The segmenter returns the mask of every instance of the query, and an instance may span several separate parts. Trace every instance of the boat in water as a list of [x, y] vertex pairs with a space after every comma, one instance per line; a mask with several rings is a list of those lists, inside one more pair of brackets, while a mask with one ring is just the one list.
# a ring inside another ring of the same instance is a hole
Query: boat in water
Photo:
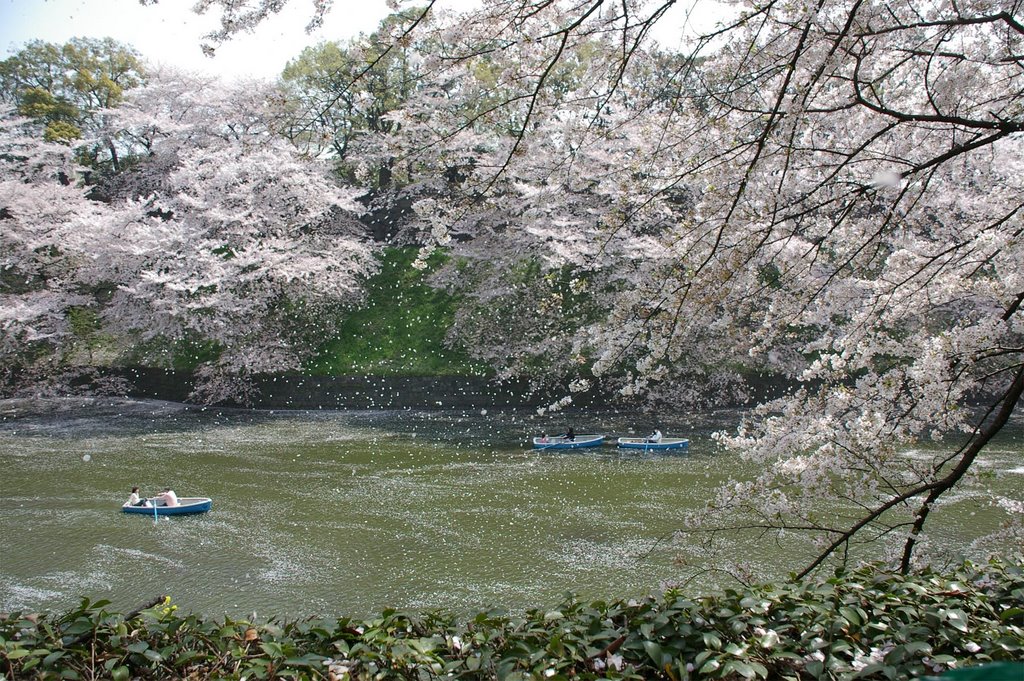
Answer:
[[652, 441], [647, 438], [636, 438], [620, 437], [618, 440], [618, 447], [628, 449], [641, 449], [646, 451], [655, 450], [677, 450], [688, 451], [689, 445], [689, 440], [684, 438], [662, 438], [657, 441]]
[[128, 513], [142, 514], [152, 516], [159, 516], [182, 515], [204, 513], [210, 510], [212, 505], [212, 499], [204, 497], [181, 497], [177, 506], [155, 506], [151, 505], [143, 506], [130, 505], [126, 503], [122, 507], [123, 512]]
[[605, 436], [601, 435], [583, 434], [585, 435], [575, 435], [573, 439], [567, 439], [563, 437], [546, 437], [542, 436], [533, 438], [533, 445], [535, 449], [574, 449], [601, 446], [604, 442]]

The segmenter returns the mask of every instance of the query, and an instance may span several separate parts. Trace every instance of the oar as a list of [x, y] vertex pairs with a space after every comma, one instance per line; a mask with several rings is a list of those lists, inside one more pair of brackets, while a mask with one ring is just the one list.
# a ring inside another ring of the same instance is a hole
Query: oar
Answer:
[[154, 524], [155, 526], [158, 522], [158, 515], [157, 506], [155, 502], [151, 502], [153, 503], [154, 519]]

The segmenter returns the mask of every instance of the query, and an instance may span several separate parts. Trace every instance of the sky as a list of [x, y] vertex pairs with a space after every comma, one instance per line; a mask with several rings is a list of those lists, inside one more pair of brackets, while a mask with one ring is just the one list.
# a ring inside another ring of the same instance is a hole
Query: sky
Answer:
[[[218, 27], [218, 15], [214, 10], [200, 17], [191, 11], [196, 0], [159, 0], [155, 5], [143, 6], [136, 0], [0, 0], [0, 59], [12, 55], [33, 38], [60, 45], [74, 37], [111, 38], [134, 47], [152, 64], [165, 64], [222, 76], [228, 79], [255, 77], [272, 79], [279, 75], [288, 61], [298, 55], [304, 47], [326, 40], [344, 40], [362, 33], [372, 32], [389, 11], [385, 0], [336, 0], [322, 27], [309, 35], [304, 30], [313, 12], [312, 0], [290, 0], [281, 13], [266, 21], [253, 33], [240, 34], [218, 47], [214, 57], [205, 57], [200, 48], [202, 36]], [[685, 10], [677, 5], [658, 27], [663, 35], [655, 35], [664, 43], [677, 41]], [[454, 9], [471, 6], [475, 0], [445, 0], [441, 5]], [[706, 8], [718, 4], [707, 0], [697, 0], [696, 4]]]
[[389, 12], [385, 0], [336, 0], [321, 29], [308, 35], [304, 30], [314, 10], [311, 0], [291, 0], [281, 13], [259, 27], [255, 33], [239, 35], [217, 48], [215, 56], [206, 58], [200, 50], [201, 37], [218, 26], [218, 15], [212, 12], [200, 17], [191, 11], [196, 0], [161, 0], [155, 5], [143, 7], [138, 0], [0, 0], [0, 60], [15, 53], [29, 41], [35, 39], [61, 44], [74, 37], [111, 38], [132, 46], [153, 64], [166, 64], [220, 75], [229, 79], [249, 76], [272, 78], [280, 74], [287, 61], [297, 56], [305, 46], [325, 40], [340, 40], [371, 32]]

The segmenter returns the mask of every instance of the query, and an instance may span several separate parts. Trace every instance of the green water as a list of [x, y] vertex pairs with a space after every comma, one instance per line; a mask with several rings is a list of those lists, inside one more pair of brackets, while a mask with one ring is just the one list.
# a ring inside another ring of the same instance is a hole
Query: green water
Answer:
[[[29, 402], [0, 402], [0, 609], [59, 610], [75, 604], [81, 596], [106, 599], [125, 609], [166, 593], [183, 609], [211, 615], [371, 615], [386, 607], [461, 610], [498, 606], [512, 608], [553, 604], [569, 591], [589, 598], [640, 597], [699, 570], [677, 564], [681, 546], [670, 538], [685, 511], [706, 502], [716, 484], [748, 471], [739, 456], [715, 449], [709, 433], [736, 423], [738, 411], [658, 420], [665, 433], [691, 436], [690, 454], [652, 456], [606, 448], [573, 452], [533, 451], [526, 446], [529, 434], [563, 428], [567, 418], [514, 413], [408, 412], [205, 413], [159, 402]], [[1001, 473], [979, 481], [952, 504], [962, 505], [950, 532], [970, 535], [978, 522], [993, 525], [999, 520], [980, 499], [996, 494], [1021, 495], [1020, 440], [1014, 440], [986, 464]], [[206, 515], [160, 519], [118, 512], [133, 483], [149, 495], [170, 484], [182, 496], [212, 496], [214, 508]], [[573, 415], [576, 431], [645, 432], [650, 418], [623, 414]], [[792, 569], [792, 550], [779, 547], [748, 555], [776, 573]]]

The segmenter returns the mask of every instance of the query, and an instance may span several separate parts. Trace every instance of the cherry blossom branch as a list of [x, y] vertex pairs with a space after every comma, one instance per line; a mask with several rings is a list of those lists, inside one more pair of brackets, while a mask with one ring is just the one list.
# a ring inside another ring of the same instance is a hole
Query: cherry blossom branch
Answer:
[[797, 574], [797, 578], [803, 578], [815, 570], [835, 551], [849, 542], [856, 534], [892, 509], [928, 492], [928, 496], [919, 509], [910, 536], [906, 542], [900, 568], [905, 572], [909, 570], [910, 559], [919, 534], [927, 518], [932, 504], [943, 494], [953, 487], [962, 479], [985, 446], [1007, 423], [1024, 391], [1024, 366], [1017, 371], [1012, 383], [996, 404], [1000, 408], [994, 417], [976, 432], [964, 450], [956, 467], [944, 477], [933, 482], [916, 486], [902, 493], [876, 508], [838, 536], [807, 566]]
[[988, 420], [992, 410], [986, 414], [986, 424], [980, 429], [976, 431], [969, 444], [964, 450], [955, 468], [943, 478], [931, 485], [928, 495], [917, 511], [915, 520], [905, 545], [901, 561], [901, 571], [905, 573], [909, 572], [914, 548], [935, 502], [945, 493], [955, 486], [967, 473], [982, 450], [1007, 423], [1024, 391], [1024, 365], [1017, 370], [1015, 378], [998, 403], [999, 408], [992, 419]]

